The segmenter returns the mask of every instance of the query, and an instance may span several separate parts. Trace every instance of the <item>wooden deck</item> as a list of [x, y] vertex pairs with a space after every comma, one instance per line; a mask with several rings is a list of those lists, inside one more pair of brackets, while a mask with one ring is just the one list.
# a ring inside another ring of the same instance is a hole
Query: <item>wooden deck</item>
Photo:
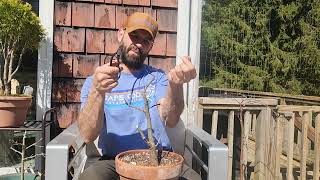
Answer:
[[[291, 179], [298, 178], [303, 180], [308, 179], [319, 179], [320, 147], [319, 133], [320, 131], [320, 106], [315, 106], [313, 100], [311, 105], [279, 105], [284, 104], [282, 98], [226, 98], [200, 97], [197, 122], [197, 125], [210, 132], [215, 137], [226, 143], [229, 147], [228, 158], [229, 165], [228, 174], [228, 179], [233, 179], [232, 174], [235, 167], [236, 159], [240, 159], [240, 176], [235, 179]], [[237, 149], [242, 151], [237, 153]], [[304, 103], [308, 100], [307, 98]]]

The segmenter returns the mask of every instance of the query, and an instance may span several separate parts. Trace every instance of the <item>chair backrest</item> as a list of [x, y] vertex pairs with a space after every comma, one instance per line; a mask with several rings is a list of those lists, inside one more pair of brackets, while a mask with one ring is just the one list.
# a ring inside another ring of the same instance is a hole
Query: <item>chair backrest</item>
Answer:
[[[182, 120], [180, 119], [177, 125], [173, 128], [166, 127], [166, 131], [169, 138], [174, 151], [177, 153], [182, 155], [182, 157], [184, 153], [185, 137], [185, 126]], [[95, 143], [90, 143], [86, 145], [86, 155], [89, 157], [98, 157], [102, 155], [102, 152], [100, 148], [98, 148], [98, 141], [99, 137], [93, 142]]]

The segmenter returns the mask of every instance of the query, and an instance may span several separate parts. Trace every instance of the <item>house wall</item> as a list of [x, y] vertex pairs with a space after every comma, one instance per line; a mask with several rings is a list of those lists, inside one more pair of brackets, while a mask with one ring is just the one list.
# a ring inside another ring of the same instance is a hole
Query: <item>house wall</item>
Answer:
[[66, 127], [77, 119], [80, 105], [80, 91], [86, 77], [92, 74], [96, 67], [105, 63], [110, 55], [116, 51], [118, 44], [116, 37], [116, 33], [125, 21], [127, 16], [137, 11], [141, 12], [145, 12], [153, 16], [159, 22], [159, 32], [155, 40], [154, 46], [146, 60], [150, 65], [160, 68], [168, 72], [175, 64], [177, 33], [177, 12], [178, 0], [95, 0], [61, 1], [55, 0], [55, 16], [54, 21], [55, 25], [54, 36], [54, 53], [53, 66], [52, 95], [52, 107], [57, 107], [58, 111], [58, 119], [61, 127]]

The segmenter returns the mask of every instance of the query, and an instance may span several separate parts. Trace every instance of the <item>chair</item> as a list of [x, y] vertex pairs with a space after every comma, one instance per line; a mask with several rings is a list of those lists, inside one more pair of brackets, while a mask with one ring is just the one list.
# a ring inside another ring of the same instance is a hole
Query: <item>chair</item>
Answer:
[[[187, 164], [191, 167], [193, 166], [200, 167], [206, 172], [208, 180], [216, 179], [221, 180], [227, 179], [228, 166], [227, 162], [228, 160], [227, 156], [228, 150], [227, 146], [222, 143], [200, 128], [196, 127], [185, 128], [182, 120], [181, 119], [175, 128], [166, 128], [171, 143], [176, 152], [183, 155]], [[47, 144], [46, 149], [46, 161], [45, 176], [47, 180], [65, 180], [70, 179], [77, 180], [80, 174], [87, 165], [92, 162], [97, 160], [100, 156], [101, 151], [96, 147], [97, 141], [96, 139], [95, 143], [85, 144], [80, 135], [77, 123], [75, 122]], [[194, 150], [194, 146], [200, 144], [206, 150], [208, 163], [206, 164]]]

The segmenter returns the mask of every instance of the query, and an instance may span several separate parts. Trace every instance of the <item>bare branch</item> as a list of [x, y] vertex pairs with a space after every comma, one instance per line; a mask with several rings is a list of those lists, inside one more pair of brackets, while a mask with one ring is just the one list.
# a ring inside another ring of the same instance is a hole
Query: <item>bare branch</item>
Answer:
[[35, 158], [37, 156], [44, 156], [45, 158], [45, 154], [43, 153], [39, 154], [38, 154], [31, 156], [27, 157], [23, 159], [24, 161]]
[[126, 101], [128, 100], [125, 100], [125, 104], [130, 107], [139, 111], [145, 112], [143, 109], [133, 106]]
[[19, 58], [17, 67], [16, 68], [12, 74], [11, 73], [9, 78], [11, 81], [12, 78], [18, 70], [20, 67], [22, 59], [22, 57], [26, 49], [25, 46], [24, 46], [21, 51]]
[[159, 104], [156, 104], [150, 107], [151, 108], [156, 107], [154, 106], [159, 106], [161, 104], [157, 103]]
[[17, 150], [12, 147], [10, 147], [10, 149], [19, 154], [22, 155], [22, 152], [21, 152]]
[[155, 78], [155, 76], [151, 73], [149, 74], [153, 77], [152, 78], [149, 82], [145, 87], [145, 93], [146, 91], [150, 85], [151, 85]]
[[15, 142], [17, 143], [12, 143], [12, 145], [22, 145], [22, 143], [21, 143]]
[[8, 61], [7, 52], [3, 52], [4, 56], [4, 67], [3, 67], [4, 69], [3, 74], [3, 78], [5, 84], [7, 81], [8, 66]]
[[149, 143], [141, 129], [138, 127], [137, 126], [137, 131], [138, 131], [143, 141], [144, 140], [148, 145], [149, 147], [150, 145], [150, 143]]
[[33, 146], [38, 146], [36, 144], [40, 142], [43, 138], [40, 139], [36, 142], [32, 144], [27, 147], [26, 146], [26, 150]]
[[11, 51], [11, 55], [9, 65], [9, 76], [8, 81], [11, 82], [11, 76], [13, 68], [13, 66], [12, 68], [14, 60], [16, 48], [16, 44], [18, 41], [18, 39], [16, 39], [12, 44]]

